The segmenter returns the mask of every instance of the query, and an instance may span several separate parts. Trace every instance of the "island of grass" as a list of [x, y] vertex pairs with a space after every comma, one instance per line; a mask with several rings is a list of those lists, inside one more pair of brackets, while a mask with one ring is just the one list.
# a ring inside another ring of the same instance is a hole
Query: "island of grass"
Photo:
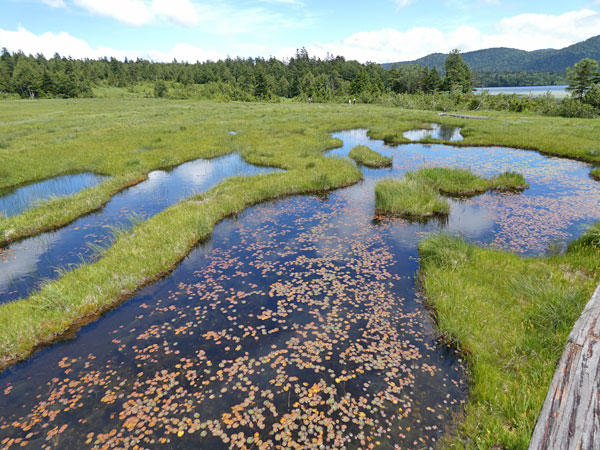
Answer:
[[600, 168], [593, 170], [591, 173], [592, 178], [596, 179], [594, 180], [600, 181]]
[[402, 179], [386, 179], [377, 183], [375, 190], [375, 197], [376, 211], [381, 214], [388, 214], [417, 219], [424, 219], [437, 216], [443, 216], [449, 214], [450, 210], [450, 205], [428, 181], [422, 178], [416, 177], [409, 177], [408, 175]]
[[461, 197], [477, 195], [491, 190], [508, 191], [520, 191], [526, 189], [528, 185], [522, 175], [514, 172], [505, 172], [494, 178], [488, 179], [477, 176], [465, 169], [445, 168], [424, 168], [414, 172], [408, 172], [403, 179], [388, 179], [380, 181], [375, 187], [376, 203], [376, 209], [378, 213], [397, 215], [409, 218], [426, 218], [447, 215], [450, 211], [450, 203], [440, 195]]
[[481, 194], [491, 190], [510, 192], [522, 191], [530, 187], [523, 176], [515, 172], [505, 172], [491, 179], [480, 177], [465, 169], [451, 168], [423, 168], [416, 172], [412, 172], [406, 175], [410, 177], [424, 179], [434, 188], [444, 195], [458, 197], [467, 197]]
[[370, 168], [377, 168], [392, 167], [392, 158], [382, 156], [381, 154], [377, 152], [372, 150], [366, 146], [359, 145], [353, 148], [349, 153], [349, 157], [359, 164], [363, 165]]
[[573, 326], [600, 281], [600, 222], [590, 228], [581, 238], [571, 243], [564, 254], [545, 257], [523, 258], [511, 252], [479, 247], [466, 242], [461, 238], [439, 234], [422, 242], [419, 247], [421, 265], [420, 280], [427, 302], [431, 307], [441, 334], [462, 351], [468, 365], [470, 385], [468, 404], [457, 428], [441, 442], [440, 448], [506, 448], [526, 450], [558, 362]]

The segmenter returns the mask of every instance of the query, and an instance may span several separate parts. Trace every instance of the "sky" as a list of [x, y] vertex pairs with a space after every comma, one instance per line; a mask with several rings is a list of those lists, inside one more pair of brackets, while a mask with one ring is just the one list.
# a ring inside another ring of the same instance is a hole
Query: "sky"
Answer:
[[493, 47], [508, 47], [530, 50], [545, 48], [561, 48], [600, 34], [600, 0], [369, 0], [227, 0], [215, 1], [193, 0], [0, 0], [0, 46], [14, 52], [21, 50], [27, 54], [41, 53], [50, 58], [54, 53], [75, 58], [124, 57], [166, 62], [174, 60], [191, 62], [240, 57], [291, 58], [298, 48], [305, 47], [311, 56], [324, 57], [329, 54], [359, 61], [380, 63], [412, 60], [434, 52], [446, 53], [457, 47], [462, 52]]

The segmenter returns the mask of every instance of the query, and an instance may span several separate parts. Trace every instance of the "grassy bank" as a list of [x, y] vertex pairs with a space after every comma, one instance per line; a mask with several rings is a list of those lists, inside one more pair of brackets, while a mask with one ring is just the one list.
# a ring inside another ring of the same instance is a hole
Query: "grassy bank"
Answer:
[[451, 168], [424, 168], [417, 171], [407, 172], [403, 180], [388, 179], [378, 182], [375, 189], [375, 204], [378, 213], [397, 215], [409, 218], [424, 218], [450, 214], [450, 203], [439, 194], [459, 197], [479, 195], [490, 190], [509, 191], [522, 191], [529, 186], [522, 175], [514, 172], [505, 172], [491, 179], [480, 177], [465, 169]]
[[209, 236], [215, 224], [226, 217], [264, 200], [300, 193], [320, 192], [357, 182], [360, 178], [360, 172], [347, 161], [321, 157], [317, 162], [319, 169], [311, 170], [291, 170], [287, 172], [251, 177], [234, 177], [229, 179], [202, 195], [180, 203], [135, 227], [132, 232], [119, 236], [98, 262], [75, 269], [26, 299], [0, 305], [0, 338], [2, 345], [0, 356], [0, 368], [25, 357], [40, 343], [49, 342], [79, 321], [98, 314], [123, 300], [137, 289], [166, 274], [178, 264], [200, 240]]
[[596, 226], [586, 236], [571, 244], [567, 254], [544, 258], [523, 258], [510, 253], [473, 246], [461, 239], [443, 235], [430, 238], [421, 243], [421, 280], [427, 299], [433, 310], [440, 331], [465, 354], [470, 373], [470, 392], [465, 414], [454, 433], [444, 441], [442, 448], [495, 448], [526, 449], [554, 372], [570, 331], [600, 280], [600, 226]]
[[388, 157], [383, 156], [377, 152], [370, 149], [370, 148], [361, 145], [353, 148], [349, 153], [349, 157], [359, 164], [363, 165], [370, 168], [381, 168], [388, 167], [392, 166], [393, 159]]
[[418, 179], [422, 179], [427, 182], [442, 194], [453, 196], [471, 196], [481, 194], [490, 190], [507, 191], [521, 191], [529, 187], [524, 177], [520, 174], [513, 172], [505, 172], [491, 179], [487, 179], [476, 175], [465, 169], [453, 168], [445, 168], [423, 168], [416, 172], [407, 173], [406, 177]]
[[109, 179], [98, 186], [86, 189], [72, 196], [57, 198], [45, 201], [40, 205], [30, 209], [21, 214], [7, 218], [0, 215], [0, 245], [4, 245], [13, 241], [43, 232], [57, 229], [70, 223], [79, 217], [102, 207], [117, 193], [146, 179], [146, 175], [136, 174], [128, 174]]

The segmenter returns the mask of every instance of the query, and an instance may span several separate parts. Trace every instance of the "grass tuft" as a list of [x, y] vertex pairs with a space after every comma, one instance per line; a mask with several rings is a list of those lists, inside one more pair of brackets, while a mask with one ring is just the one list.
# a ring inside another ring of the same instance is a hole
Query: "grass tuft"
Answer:
[[573, 251], [579, 248], [591, 248], [600, 251], [600, 223], [596, 223], [588, 228], [581, 237], [574, 241], [569, 244], [568, 249], [569, 251]]
[[378, 212], [387, 214], [398, 215], [409, 218], [424, 218], [449, 214], [450, 210], [450, 205], [447, 200], [443, 199], [437, 191], [425, 179], [406, 177], [400, 180], [392, 179], [386, 179], [377, 183], [375, 190], [375, 205]]
[[480, 194], [490, 190], [512, 191], [524, 189], [529, 186], [522, 175], [512, 172], [506, 172], [493, 179], [486, 179], [473, 174], [469, 170], [452, 168], [424, 168], [414, 172], [407, 172], [404, 178], [400, 180], [387, 179], [379, 182], [375, 189], [377, 212], [412, 218], [424, 218], [450, 214], [450, 204], [440, 194], [452, 196], [470, 196]]
[[443, 194], [451, 196], [471, 196], [481, 194], [489, 190], [512, 191], [522, 190], [529, 187], [522, 175], [514, 172], [505, 172], [492, 179], [486, 179], [478, 176], [465, 169], [455, 168], [423, 168], [416, 172], [412, 172], [406, 175], [415, 178], [422, 178], [426, 180]]
[[392, 158], [382, 156], [380, 153], [376, 152], [365, 146], [356, 146], [349, 152], [349, 157], [359, 164], [363, 165], [370, 168], [376, 168], [391, 167], [393, 162]]

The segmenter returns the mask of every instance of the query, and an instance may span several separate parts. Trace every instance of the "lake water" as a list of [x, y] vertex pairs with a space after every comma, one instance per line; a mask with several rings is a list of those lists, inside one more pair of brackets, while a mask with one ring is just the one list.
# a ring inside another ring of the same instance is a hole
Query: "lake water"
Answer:
[[[257, 205], [216, 225], [210, 239], [195, 248], [169, 276], [150, 285], [70, 339], [58, 342], [0, 374], [0, 446], [12, 448], [78, 448], [176, 448], [326, 448], [432, 448], [437, 444], [454, 415], [460, 411], [468, 395], [464, 368], [454, 351], [439, 341], [429, 314], [418, 294], [414, 277], [419, 268], [417, 244], [430, 233], [442, 230], [462, 233], [471, 241], [503, 247], [524, 254], [543, 254], [550, 242], [580, 235], [583, 225], [600, 220], [600, 184], [589, 179], [590, 166], [580, 162], [547, 157], [531, 152], [501, 148], [456, 148], [444, 145], [411, 144], [394, 147], [368, 138], [365, 129], [333, 133], [345, 144], [327, 155], [346, 158], [351, 148], [363, 144], [393, 159], [391, 169], [363, 169], [364, 182], [324, 195], [297, 196]], [[378, 180], [425, 166], [467, 167], [479, 175], [492, 176], [509, 169], [522, 172], [532, 187], [522, 194], [490, 193], [464, 200], [450, 199], [452, 208], [447, 222], [419, 223], [374, 215], [374, 187]]]
[[559, 99], [567, 96], [566, 85], [556, 85], [554, 86], [531, 86], [509, 87], [493, 87], [477, 88], [473, 91], [477, 94], [482, 93], [485, 89], [492, 95], [505, 94], [509, 95], [513, 94], [529, 96], [543, 96], [548, 92]]

